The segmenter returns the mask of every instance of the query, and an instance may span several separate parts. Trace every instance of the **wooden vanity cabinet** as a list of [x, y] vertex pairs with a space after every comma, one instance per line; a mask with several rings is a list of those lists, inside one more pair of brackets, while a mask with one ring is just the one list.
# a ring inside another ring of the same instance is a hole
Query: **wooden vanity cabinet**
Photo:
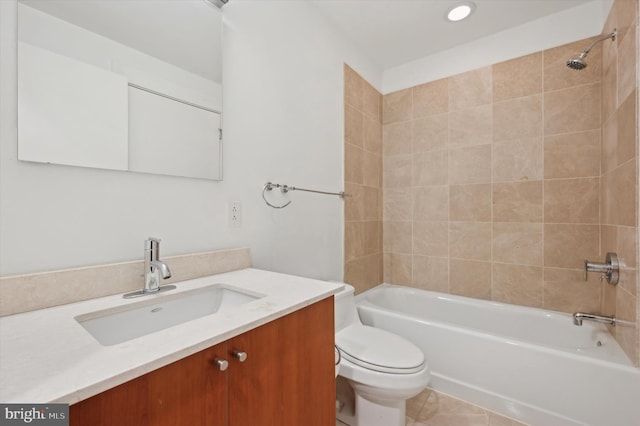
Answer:
[[[302, 425], [333, 426], [335, 422], [335, 409], [333, 296], [233, 338], [75, 404], [70, 407], [70, 426], [162, 426], [166, 425], [256, 426], [297, 426]], [[228, 368], [222, 372], [216, 363], [216, 359], [228, 361]]]

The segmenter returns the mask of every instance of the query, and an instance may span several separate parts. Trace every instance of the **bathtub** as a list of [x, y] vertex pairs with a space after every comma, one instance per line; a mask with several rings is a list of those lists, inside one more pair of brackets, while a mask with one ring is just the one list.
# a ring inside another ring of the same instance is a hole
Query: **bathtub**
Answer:
[[585, 321], [581, 327], [573, 325], [572, 315], [409, 288], [383, 284], [356, 296], [356, 302], [362, 323], [390, 331], [407, 338], [423, 350], [431, 371], [430, 388], [535, 426], [587, 425], [600, 426], [640, 426], [640, 369], [636, 369], [604, 326]]

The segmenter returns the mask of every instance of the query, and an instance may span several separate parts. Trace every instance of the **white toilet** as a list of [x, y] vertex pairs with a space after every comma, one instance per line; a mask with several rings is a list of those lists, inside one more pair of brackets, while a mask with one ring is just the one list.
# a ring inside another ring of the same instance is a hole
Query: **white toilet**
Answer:
[[[337, 419], [351, 426], [405, 426], [406, 400], [416, 395], [426, 388], [429, 380], [429, 372], [424, 355], [420, 349], [408, 340], [387, 331], [362, 324], [358, 315], [354, 298], [354, 287], [345, 284], [345, 290], [335, 295], [335, 342], [340, 352], [341, 358], [339, 370], [337, 397]], [[345, 379], [351, 389], [344, 389], [344, 382], [341, 390], [341, 378]]]

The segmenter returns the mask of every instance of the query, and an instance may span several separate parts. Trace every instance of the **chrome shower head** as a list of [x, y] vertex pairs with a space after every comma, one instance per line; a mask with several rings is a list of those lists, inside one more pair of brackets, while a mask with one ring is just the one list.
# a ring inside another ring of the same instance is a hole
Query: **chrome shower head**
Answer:
[[581, 70], [587, 67], [587, 63], [583, 60], [586, 55], [583, 51], [578, 57], [574, 57], [567, 60], [566, 65], [570, 68], [576, 70]]
[[584, 60], [590, 51], [597, 43], [610, 38], [615, 41], [617, 35], [617, 31], [615, 28], [614, 31], [594, 41], [582, 52], [576, 57], [573, 57], [567, 60], [566, 65], [570, 68], [576, 70], [581, 70], [587, 67], [587, 64]]

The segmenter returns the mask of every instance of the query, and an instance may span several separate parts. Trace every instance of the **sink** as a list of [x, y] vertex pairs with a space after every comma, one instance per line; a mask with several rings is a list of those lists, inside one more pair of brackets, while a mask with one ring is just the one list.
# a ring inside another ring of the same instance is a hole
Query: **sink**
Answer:
[[96, 339], [101, 345], [108, 346], [120, 343], [209, 315], [224, 311], [256, 300], [264, 296], [235, 288], [222, 284], [214, 284], [206, 287], [160, 297], [151, 295], [150, 299], [137, 303], [85, 314], [75, 317], [76, 321]]

